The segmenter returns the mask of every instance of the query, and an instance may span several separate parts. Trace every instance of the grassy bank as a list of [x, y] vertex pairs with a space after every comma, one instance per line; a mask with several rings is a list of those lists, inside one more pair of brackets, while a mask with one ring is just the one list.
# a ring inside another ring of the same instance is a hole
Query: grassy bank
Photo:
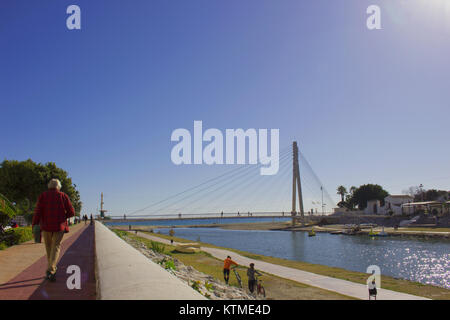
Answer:
[[[249, 258], [298, 269], [318, 274], [359, 283], [365, 284], [369, 274], [347, 270], [340, 268], [332, 267], [321, 265], [266, 256], [251, 253], [234, 249], [227, 248], [223, 248], [240, 254]], [[426, 297], [432, 299], [437, 299], [450, 300], [450, 290], [435, 286], [422, 284], [418, 282], [404, 280], [382, 275], [381, 279], [382, 288], [405, 293]], [[183, 242], [191, 242], [193, 241], [156, 233], [151, 234], [166, 239], [174, 239], [174, 241]], [[198, 242], [203, 246], [209, 247], [222, 248], [206, 243]]]
[[[269, 274], [263, 273], [262, 279], [267, 294], [267, 298], [278, 300], [284, 299], [289, 300], [347, 300], [352, 298], [333, 292], [302, 284], [289, 280], [277, 277]], [[205, 252], [191, 253], [182, 253], [174, 251], [175, 247], [168, 245], [163, 245], [163, 253], [173, 257], [203, 273], [210, 275], [218, 280], [223, 281], [223, 261], [216, 258]], [[124, 238], [125, 236], [142, 243], [149, 249], [155, 248], [154, 241], [125, 232], [117, 229], [112, 230], [119, 236]], [[248, 279], [246, 273], [247, 268], [239, 267], [237, 270], [242, 280], [242, 284], [246, 287]], [[238, 283], [236, 277], [231, 271], [229, 285], [238, 287]], [[184, 239], [184, 242], [192, 242]], [[179, 241], [179, 238], [173, 240]]]
[[23, 227], [15, 228], [8, 232], [7, 234], [11, 234], [12, 235], [5, 240], [1, 242], [0, 243], [0, 250], [3, 250], [11, 246], [15, 245], [31, 240], [33, 237], [31, 225], [26, 227]]

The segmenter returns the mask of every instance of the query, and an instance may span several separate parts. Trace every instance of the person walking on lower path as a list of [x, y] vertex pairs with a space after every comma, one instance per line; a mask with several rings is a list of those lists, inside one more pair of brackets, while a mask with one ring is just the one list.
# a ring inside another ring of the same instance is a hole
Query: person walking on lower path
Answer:
[[253, 293], [257, 283], [255, 275], [255, 273], [261, 276], [261, 275], [258, 271], [254, 269], [254, 263], [251, 263], [250, 266], [247, 271], [248, 281], [248, 285], [250, 293]]
[[32, 223], [33, 226], [40, 225], [45, 245], [48, 263], [48, 266], [46, 276], [50, 281], [55, 281], [56, 267], [60, 251], [60, 246], [64, 233], [68, 231], [67, 219], [75, 215], [74, 209], [68, 196], [64, 193], [60, 191], [61, 187], [60, 181], [56, 179], [52, 179], [48, 184], [48, 190], [42, 193], [39, 197], [35, 210]]
[[90, 218], [90, 225], [93, 225], [93, 216], [91, 213]]
[[230, 256], [226, 256], [228, 257], [224, 260], [224, 265], [223, 270], [225, 283], [228, 284], [230, 272], [230, 267], [231, 265], [235, 265], [238, 266], [238, 264], [232, 260]]
[[369, 296], [369, 300], [371, 300], [371, 296], [372, 298], [373, 296], [376, 301], [377, 292], [376, 283], [374, 278], [368, 285]]
[[86, 214], [83, 216], [83, 219], [85, 223], [86, 226], [87, 222], [88, 218]]

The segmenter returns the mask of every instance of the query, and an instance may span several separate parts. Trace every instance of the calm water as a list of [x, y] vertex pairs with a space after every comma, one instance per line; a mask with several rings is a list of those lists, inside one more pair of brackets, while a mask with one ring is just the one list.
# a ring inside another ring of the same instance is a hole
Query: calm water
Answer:
[[[326, 233], [319, 233], [314, 237], [308, 237], [307, 232], [271, 231], [255, 231], [225, 230], [218, 228], [175, 228], [175, 236], [197, 241], [199, 237], [201, 241], [219, 246], [237, 249], [258, 254], [337, 267], [362, 272], [366, 272], [368, 265], [379, 265], [382, 274], [416, 281], [427, 284], [432, 284], [450, 289], [450, 240], [423, 240], [416, 238], [389, 237], [372, 239], [367, 236], [356, 236], [334, 235]], [[168, 234], [169, 229], [163, 228], [160, 233]]]

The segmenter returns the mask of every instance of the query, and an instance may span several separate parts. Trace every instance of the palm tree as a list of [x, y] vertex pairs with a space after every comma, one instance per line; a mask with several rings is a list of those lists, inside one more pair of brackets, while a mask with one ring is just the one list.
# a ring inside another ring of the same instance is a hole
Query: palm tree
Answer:
[[355, 192], [357, 189], [357, 187], [353, 186], [351, 187], [350, 187], [349, 191], [346, 197], [346, 202], [349, 209], [353, 210], [356, 204], [354, 198], [353, 200], [353, 196]]
[[341, 185], [337, 189], [337, 195], [338, 193], [341, 197], [341, 201], [342, 203], [344, 202], [344, 198], [347, 193], [347, 191], [345, 187]]

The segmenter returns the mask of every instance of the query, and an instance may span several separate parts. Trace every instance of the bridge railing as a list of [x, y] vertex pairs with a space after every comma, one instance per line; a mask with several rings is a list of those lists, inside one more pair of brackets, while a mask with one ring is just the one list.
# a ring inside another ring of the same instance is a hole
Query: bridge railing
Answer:
[[[152, 220], [166, 220], [189, 219], [226, 218], [252, 218], [275, 217], [284, 217], [288, 218], [292, 217], [291, 212], [250, 212], [222, 212], [190, 214], [166, 214], [138, 215], [126, 216], [112, 215], [108, 218], [119, 220], [133, 220], [137, 219]], [[331, 212], [317, 213], [311, 214], [307, 212], [304, 216], [312, 216], [314, 217], [327, 216], [331, 214]]]

